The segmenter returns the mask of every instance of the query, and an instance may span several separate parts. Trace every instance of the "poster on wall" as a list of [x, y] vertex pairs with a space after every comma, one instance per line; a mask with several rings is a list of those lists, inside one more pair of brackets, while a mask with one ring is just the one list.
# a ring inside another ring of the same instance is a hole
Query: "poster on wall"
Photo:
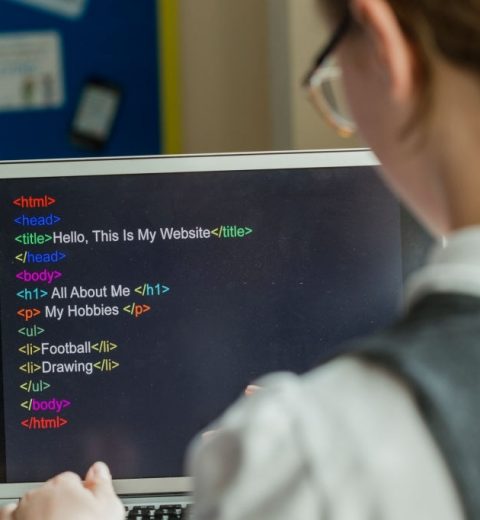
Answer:
[[0, 111], [19, 111], [58, 108], [64, 104], [64, 82], [62, 60], [62, 45], [60, 36], [57, 32], [48, 31], [44, 32], [12, 33], [0, 33]]
[[83, 15], [86, 9], [88, 0], [9, 0], [13, 2], [27, 5], [48, 11], [54, 14], [69, 18], [77, 18]]

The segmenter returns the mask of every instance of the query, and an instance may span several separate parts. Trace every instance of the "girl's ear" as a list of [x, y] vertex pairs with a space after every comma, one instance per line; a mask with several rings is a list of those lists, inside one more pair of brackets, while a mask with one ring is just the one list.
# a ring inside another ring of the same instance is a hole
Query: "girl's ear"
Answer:
[[382, 80], [386, 82], [394, 102], [400, 102], [411, 100], [415, 86], [415, 56], [412, 48], [404, 34], [397, 18], [391, 6], [384, 0], [352, 0], [351, 4], [352, 14], [356, 22], [360, 25], [368, 40], [372, 55], [374, 70], [377, 70]]

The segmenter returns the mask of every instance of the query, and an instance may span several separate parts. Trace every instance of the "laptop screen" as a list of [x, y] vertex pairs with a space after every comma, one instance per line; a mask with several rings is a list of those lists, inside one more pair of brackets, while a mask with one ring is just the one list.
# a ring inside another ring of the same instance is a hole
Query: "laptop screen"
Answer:
[[2, 481], [9, 483], [38, 482], [67, 469], [83, 474], [93, 460], [107, 461], [116, 480], [182, 477], [184, 451], [190, 439], [220, 414], [262, 374], [280, 369], [303, 373], [339, 351], [341, 343], [390, 324], [397, 312], [402, 296], [402, 227], [399, 206], [376, 176], [364, 152], [361, 165], [341, 165], [356, 161], [350, 154], [279, 154], [268, 166], [268, 156], [223, 158], [171, 159], [167, 164], [160, 159], [8, 164], [0, 167], [0, 211], [1, 341], [3, 382]]

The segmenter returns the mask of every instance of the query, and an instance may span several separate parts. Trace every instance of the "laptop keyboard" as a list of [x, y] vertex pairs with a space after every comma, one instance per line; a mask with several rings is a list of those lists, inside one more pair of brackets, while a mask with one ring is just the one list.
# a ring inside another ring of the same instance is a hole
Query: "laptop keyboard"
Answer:
[[131, 520], [189, 520], [189, 512], [190, 506], [182, 504], [169, 504], [167, 505], [152, 505], [130, 506], [125, 506], [126, 515], [126, 519]]

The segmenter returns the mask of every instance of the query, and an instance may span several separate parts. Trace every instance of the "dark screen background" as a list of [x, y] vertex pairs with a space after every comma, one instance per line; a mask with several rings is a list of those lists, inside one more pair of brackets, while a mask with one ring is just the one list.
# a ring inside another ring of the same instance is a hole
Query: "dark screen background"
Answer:
[[[333, 354], [341, 342], [384, 326], [392, 320], [400, 303], [402, 282], [400, 219], [398, 205], [369, 168], [337, 168], [316, 170], [136, 175], [0, 180], [1, 253], [1, 308], [6, 477], [8, 482], [39, 481], [66, 469], [82, 473], [98, 458], [110, 464], [114, 478], [181, 476], [186, 443], [237, 398], [248, 384], [268, 371], [287, 370], [302, 373]], [[250, 227], [254, 232], [242, 238], [172, 240], [138, 241], [137, 229], [168, 227], [216, 229], [220, 226]], [[119, 345], [113, 352], [66, 355], [26, 355], [17, 350], [23, 345], [96, 343], [102, 339]], [[44, 363], [99, 362], [107, 357], [120, 365], [114, 371], [86, 373], [24, 373], [19, 367], [27, 362]], [[111, 284], [131, 288], [129, 297], [51, 299], [53, 288], [110, 288]], [[14, 238], [26, 232], [51, 233], [58, 231], [84, 233], [89, 243], [23, 245]], [[66, 316], [68, 305], [118, 307], [119, 316], [74, 318]], [[24, 251], [48, 253], [59, 250], [68, 256], [59, 263], [21, 264], [14, 257]], [[52, 284], [21, 282], [15, 274], [24, 271], [58, 270], [63, 276]], [[60, 411], [29, 411], [20, 405], [29, 400], [68, 400], [72, 404]], [[55, 226], [24, 227], [13, 222], [19, 215], [44, 216], [53, 214], [62, 218]], [[11, 202], [21, 195], [38, 197], [52, 195], [57, 202], [48, 208], [18, 208]], [[20, 423], [33, 417], [66, 419], [69, 423], [59, 428], [29, 429]], [[170, 292], [155, 297], [136, 294], [133, 289], [146, 283], [170, 287]], [[48, 291], [48, 297], [27, 302], [17, 296], [19, 291], [36, 287]], [[119, 242], [95, 242], [92, 229], [119, 233]], [[49, 383], [50, 387], [40, 393], [27, 393], [19, 386], [28, 381]], [[138, 318], [126, 313], [123, 308], [134, 303], [152, 307]], [[25, 338], [18, 330], [36, 325], [46, 330], [39, 337]], [[23, 308], [38, 308], [42, 314], [26, 322], [16, 313]], [[62, 320], [45, 317], [45, 306], [64, 308]], [[135, 241], [122, 241], [123, 229], [134, 232]]]

